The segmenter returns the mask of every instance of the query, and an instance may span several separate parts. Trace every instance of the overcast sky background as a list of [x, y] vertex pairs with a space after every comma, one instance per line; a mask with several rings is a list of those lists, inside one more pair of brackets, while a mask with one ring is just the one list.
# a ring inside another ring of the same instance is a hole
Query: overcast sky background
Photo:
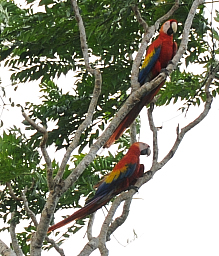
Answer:
[[[219, 255], [219, 164], [218, 146], [219, 142], [219, 102], [217, 97], [214, 101], [209, 114], [199, 125], [186, 134], [175, 156], [169, 161], [167, 165], [155, 174], [154, 178], [142, 187], [134, 197], [128, 219], [125, 224], [116, 231], [107, 245], [111, 256], [121, 255], [134, 256], [132, 254], [156, 256], [165, 255], [172, 256], [197, 255], [202, 256], [209, 255], [214, 256]], [[156, 107], [154, 111], [155, 125], [164, 127], [158, 132], [159, 152], [159, 161], [166, 155], [174, 143], [176, 136], [176, 128], [179, 123], [180, 129], [199, 115], [204, 106], [191, 107], [186, 117], [178, 109], [183, 103], [179, 103], [165, 107]], [[10, 86], [6, 87], [8, 96], [14, 101], [23, 105], [25, 101], [32, 101], [37, 102], [39, 95], [37, 83], [30, 83], [19, 86], [16, 93]], [[62, 247], [67, 255], [76, 256], [86, 243], [86, 227], [66, 241]], [[20, 128], [23, 119], [19, 108], [9, 108], [3, 111], [2, 118], [6, 128], [15, 124]], [[139, 140], [147, 143], [152, 146], [152, 134], [148, 125], [146, 109], [141, 112], [142, 126]], [[100, 209], [96, 214], [94, 235], [98, 235], [99, 228], [104, 217], [104, 210]], [[59, 80], [59, 85], [65, 84], [62, 88], [67, 91], [74, 85], [70, 74], [66, 80], [64, 76]], [[3, 86], [10, 85], [9, 74], [6, 69], [1, 66], [0, 71]], [[141, 156], [141, 163], [145, 164], [146, 171], [150, 168], [152, 157]], [[60, 215], [56, 214], [56, 222], [60, 221], [62, 215], [74, 213], [74, 209], [60, 211]], [[0, 233], [0, 238], [9, 245], [10, 239], [5, 233]], [[52, 250], [42, 255], [59, 255]], [[55, 155], [60, 160], [62, 155], [60, 153]], [[98, 250], [91, 255], [99, 255]], [[66, 227], [62, 227], [62, 232], [66, 231]], [[52, 147], [49, 152], [54, 153]]]

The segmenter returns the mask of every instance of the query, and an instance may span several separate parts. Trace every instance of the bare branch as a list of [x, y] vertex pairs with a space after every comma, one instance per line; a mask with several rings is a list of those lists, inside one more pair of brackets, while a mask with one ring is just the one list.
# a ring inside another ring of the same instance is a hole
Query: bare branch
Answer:
[[48, 133], [45, 127], [42, 127], [38, 125], [23, 111], [22, 114], [27, 122], [35, 129], [39, 132], [43, 134], [43, 136], [40, 145], [42, 154], [46, 163], [47, 167], [47, 182], [49, 190], [53, 190], [54, 185], [53, 178], [53, 170], [51, 160], [47, 151], [46, 147], [46, 143], [48, 139]]
[[90, 255], [93, 251], [97, 249], [99, 245], [99, 239], [94, 237], [93, 236], [92, 240], [91, 240], [86, 244], [82, 250], [78, 255], [79, 256], [86, 256]]
[[174, 14], [175, 11], [179, 8], [180, 4], [179, 0], [175, 0], [175, 2], [171, 9], [164, 15], [155, 22], [155, 24], [156, 30], [159, 26], [159, 25], [165, 21]]
[[182, 128], [180, 132], [178, 130], [176, 140], [173, 146], [169, 152], [159, 164], [159, 169], [163, 167], [173, 156], [178, 148], [185, 134], [195, 126], [201, 122], [207, 115], [210, 110], [213, 99], [209, 91], [209, 87], [214, 79], [217, 72], [217, 70], [216, 70], [210, 74], [208, 79], [206, 83], [205, 90], [207, 98], [205, 103], [203, 112], [194, 120], [186, 126], [183, 128]]
[[[86, 36], [84, 27], [83, 22], [78, 9], [77, 2], [73, 0], [72, 1], [73, 8], [75, 12], [75, 16], [79, 26], [80, 33], [81, 45], [87, 70], [92, 73], [95, 77], [95, 83], [92, 100], [91, 100], [86, 118], [79, 128], [76, 132], [75, 136], [72, 142], [68, 148], [64, 156], [59, 170], [54, 180], [54, 184], [60, 184], [66, 165], [69, 159], [72, 152], [78, 145], [80, 137], [82, 133], [90, 124], [97, 104], [98, 98], [100, 94], [102, 81], [100, 70], [96, 69], [91, 69], [89, 64], [88, 49], [86, 41]], [[33, 253], [40, 254], [40, 246], [41, 246], [46, 233], [46, 228], [48, 227], [50, 220], [61, 194], [69, 188], [69, 183], [64, 183], [59, 186], [53, 186], [55, 190], [50, 190], [50, 194], [42, 212], [41, 219], [36, 232], [35, 236], [32, 241], [31, 245], [31, 252]], [[70, 183], [72, 184], [74, 182], [69, 174]], [[75, 181], [78, 177], [76, 173]]]
[[16, 226], [16, 222], [14, 218], [15, 217], [15, 213], [13, 211], [11, 214], [10, 226], [9, 231], [10, 229], [10, 234], [13, 248], [17, 256], [23, 256], [23, 253], [18, 243], [18, 240], [17, 239], [15, 230]]
[[82, 50], [86, 68], [91, 74], [95, 76], [95, 84], [93, 92], [93, 96], [91, 101], [89, 107], [86, 118], [79, 127], [75, 134], [74, 138], [72, 142], [68, 148], [63, 158], [59, 171], [56, 176], [55, 179], [55, 183], [58, 184], [62, 177], [67, 163], [73, 150], [78, 146], [80, 138], [82, 133], [90, 124], [92, 120], [101, 90], [102, 80], [102, 78], [100, 70], [91, 68], [89, 61], [88, 48], [85, 29], [82, 18], [79, 11], [78, 5], [76, 0], [71, 0], [72, 5], [75, 13], [75, 17], [78, 23], [80, 34], [81, 48]]
[[[37, 222], [35, 214], [29, 209], [28, 203], [27, 199], [25, 195], [27, 189], [24, 190], [21, 197], [17, 197], [14, 193], [10, 183], [7, 183], [7, 187], [9, 188], [9, 192], [13, 199], [16, 200], [23, 201], [25, 209], [28, 215], [32, 220], [36, 228], [38, 226], [38, 222]], [[10, 231], [12, 242], [12, 244], [17, 256], [22, 256], [23, 254], [20, 248], [19, 247], [16, 236], [15, 231], [16, 224], [14, 220], [13, 219], [14, 215], [12, 212], [10, 227]], [[47, 237], [46, 236], [45, 240], [50, 243], [51, 243], [54, 248], [55, 248], [57, 252], [59, 252], [61, 256], [65, 256], [64, 251], [56, 244], [54, 240]]]
[[136, 17], [136, 18], [140, 25], [142, 25], [143, 28], [145, 32], [147, 31], [148, 27], [148, 25], [142, 17], [138, 8], [135, 4], [133, 7], [132, 5], [132, 9]]
[[50, 237], [45, 237], [45, 240], [50, 243], [51, 243], [51, 244], [55, 249], [61, 256], [65, 256], [64, 250], [57, 245], [54, 240], [49, 238]]
[[21, 197], [24, 204], [24, 207], [28, 215], [31, 219], [33, 222], [36, 228], [38, 225], [38, 223], [35, 215], [30, 209], [28, 205], [28, 202], [26, 197], [25, 192], [22, 192], [22, 196]]
[[14, 192], [10, 182], [6, 182], [6, 186], [8, 187], [10, 196], [16, 201], [20, 201], [23, 199], [21, 197], [17, 197]]
[[176, 132], [177, 136], [174, 144], [167, 155], [163, 158], [163, 160], [157, 163], [153, 164], [150, 170], [144, 174], [144, 177], [139, 179], [135, 185], [141, 187], [144, 183], [148, 182], [153, 176], [155, 172], [156, 172], [160, 169], [173, 157], [184, 137], [186, 133], [202, 121], [207, 115], [210, 110], [213, 98], [209, 91], [209, 88], [215, 76], [219, 69], [218, 65], [214, 70], [215, 71], [210, 72], [210, 73], [205, 85], [205, 90], [207, 98], [202, 113], [193, 121], [179, 131], [179, 126], [177, 127]]
[[130, 129], [130, 134], [131, 144], [135, 143], [137, 141], [136, 137], [137, 133], [136, 128], [136, 122], [135, 121], [131, 124]]
[[79, 11], [78, 5], [76, 0], [71, 0], [71, 2], [73, 9], [75, 13], [75, 16], [76, 20], [78, 23], [80, 34], [81, 47], [85, 63], [85, 68], [86, 66], [87, 71], [94, 75], [95, 71], [95, 69], [92, 69], [89, 63], [89, 59], [88, 48], [87, 42], [85, 29], [82, 18]]
[[1, 239], [0, 242], [0, 255], [5, 256], [16, 256], [15, 252], [8, 247]]
[[[72, 142], [68, 148], [64, 156], [58, 172], [54, 180], [55, 180], [55, 183], [58, 184], [63, 174], [67, 163], [73, 150], [77, 147], [79, 143], [80, 137], [82, 133], [90, 124], [92, 120], [93, 116], [94, 112], [95, 114], [95, 109], [97, 105], [98, 99], [101, 92], [102, 79], [101, 74], [99, 69], [95, 70], [95, 86], [93, 92], [93, 96], [90, 103], [87, 114], [87, 116], [80, 126], [79, 127], [75, 134], [74, 138]], [[67, 186], [66, 190], [68, 188]]]
[[[26, 197], [25, 194], [27, 190], [27, 189], [24, 190], [21, 197], [17, 197], [14, 193], [10, 183], [9, 182], [6, 184], [9, 189], [9, 192], [12, 197], [14, 200], [23, 201], [25, 209], [28, 215], [32, 220], [35, 226], [37, 227], [38, 225], [35, 214], [29, 209], [28, 202]], [[12, 213], [11, 216], [10, 229], [10, 233], [14, 250], [17, 256], [22, 256], [23, 254], [18, 244], [15, 231], [16, 224], [14, 220], [13, 221], [14, 215], [14, 213]], [[54, 240], [47, 237], [46, 236], [45, 240], [50, 243], [51, 243], [54, 248], [55, 248], [57, 252], [59, 252], [61, 256], [65, 256], [64, 251], [56, 244]]]
[[[100, 233], [99, 238], [102, 243], [105, 241], [109, 240], [109, 236], [118, 228], [118, 226], [122, 225], [122, 221], [126, 219], [128, 215], [128, 210], [130, 206], [133, 195], [137, 192], [135, 190], [131, 189], [130, 191], [124, 192], [117, 197], [116, 198], [113, 202], [102, 226], [101, 229]], [[113, 222], [111, 226], [110, 225], [111, 224], [113, 217], [118, 207], [121, 203], [121, 202], [125, 201], [126, 200], [125, 204], [123, 208], [123, 212], [121, 216], [114, 222]], [[110, 228], [109, 230], [109, 226], [110, 226]]]
[[202, 0], [195, 0], [193, 3], [186, 20], [184, 26], [182, 37], [182, 39], [178, 50], [176, 54], [172, 60], [172, 64], [171, 62], [167, 67], [167, 69], [170, 73], [176, 67], [176, 63], [177, 64], [184, 53], [186, 51], [189, 37], [190, 30], [195, 14], [197, 9], [199, 5], [203, 4], [206, 1]]
[[87, 237], [89, 241], [91, 241], [93, 237], [92, 234], [92, 230], [95, 217], [95, 213], [94, 213], [90, 215], [90, 217], [87, 228]]
[[107, 241], [111, 240], [110, 239], [110, 235], [120, 226], [125, 222], [129, 214], [129, 211], [132, 200], [132, 197], [131, 197], [127, 199], [126, 199], [123, 206], [123, 211], [121, 215], [114, 220], [111, 224], [108, 229], [106, 240]]
[[103, 240], [103, 242], [100, 241], [99, 248], [98, 246], [100, 253], [100, 255], [103, 256], [108, 256], [109, 254], [109, 252], [106, 246], [106, 244]]
[[148, 117], [150, 128], [153, 134], [153, 165], [157, 163], [158, 155], [158, 149], [157, 132], [157, 127], [155, 127], [153, 119], [153, 115], [152, 114], [154, 106], [154, 103], [152, 103], [151, 102], [150, 107], [148, 110]]

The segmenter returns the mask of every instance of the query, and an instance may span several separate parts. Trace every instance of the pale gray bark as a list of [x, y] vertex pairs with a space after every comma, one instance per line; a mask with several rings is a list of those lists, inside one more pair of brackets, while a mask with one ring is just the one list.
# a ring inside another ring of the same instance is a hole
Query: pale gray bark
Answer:
[[5, 256], [16, 256], [15, 252], [8, 247], [1, 239], [0, 242], [0, 255]]

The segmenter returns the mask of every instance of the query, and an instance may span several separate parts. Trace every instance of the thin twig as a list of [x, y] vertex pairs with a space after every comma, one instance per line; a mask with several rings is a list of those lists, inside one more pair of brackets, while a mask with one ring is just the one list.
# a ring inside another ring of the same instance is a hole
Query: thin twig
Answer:
[[148, 115], [149, 125], [151, 130], [153, 134], [153, 165], [157, 163], [158, 155], [158, 148], [157, 131], [157, 127], [155, 127], [153, 119], [153, 115], [152, 114], [154, 106], [154, 103], [152, 103], [151, 102], [150, 107], [148, 110]]
[[89, 241], [91, 241], [93, 237], [92, 232], [92, 230], [94, 222], [95, 217], [95, 213], [94, 213], [90, 215], [90, 217], [87, 228], [87, 237]]
[[22, 197], [17, 197], [15, 194], [11, 185], [11, 182], [6, 182], [6, 186], [8, 187], [10, 196], [16, 201], [22, 201]]
[[15, 218], [15, 214], [13, 211], [11, 214], [10, 226], [9, 231], [10, 229], [10, 234], [13, 248], [15, 253], [16, 253], [17, 256], [23, 256], [23, 253], [20, 247], [17, 239], [15, 230], [16, 226], [16, 222], [14, 218]]
[[92, 74], [94, 75], [95, 73], [95, 69], [92, 69], [89, 63], [89, 59], [88, 48], [87, 42], [85, 29], [82, 18], [79, 11], [78, 5], [76, 0], [71, 0], [71, 2], [75, 15], [76, 21], [77, 21], [80, 33], [81, 49], [82, 49], [83, 57], [85, 62], [85, 66], [87, 70], [88, 71]]
[[56, 244], [54, 240], [49, 238], [50, 237], [45, 237], [45, 240], [50, 243], [61, 256], [65, 256], [64, 250], [57, 245], [57, 242]]
[[217, 72], [217, 70], [215, 70], [209, 77], [206, 84], [205, 89], [206, 95], [207, 97], [203, 112], [194, 120], [186, 126], [183, 128], [182, 128], [180, 132], [178, 130], [176, 140], [173, 146], [169, 152], [159, 164], [158, 169], [160, 169], [172, 158], [179, 146], [182, 140], [186, 133], [190, 130], [195, 126], [201, 122], [207, 115], [210, 110], [213, 99], [213, 98], [209, 91], [209, 88]]
[[131, 197], [127, 199], [126, 199], [123, 206], [123, 210], [122, 214], [113, 221], [109, 227], [107, 233], [106, 237], [106, 241], [109, 241], [110, 239], [110, 235], [119, 227], [125, 222], [129, 214], [129, 211], [132, 200], [132, 197]]
[[35, 129], [39, 132], [43, 134], [43, 136], [40, 145], [42, 154], [46, 163], [47, 169], [47, 182], [49, 190], [53, 190], [54, 185], [53, 178], [53, 170], [51, 160], [47, 151], [46, 147], [46, 143], [48, 139], [48, 133], [45, 127], [40, 126], [33, 121], [23, 110], [22, 113], [22, 114], [26, 121]]
[[[55, 183], [58, 184], [62, 177], [67, 163], [73, 150], [78, 146], [80, 138], [82, 133], [90, 124], [92, 120], [93, 116], [94, 112], [95, 114], [95, 109], [97, 105], [98, 99], [101, 92], [101, 90], [102, 80], [100, 71], [98, 70], [99, 69], [95, 70], [95, 86], [93, 92], [93, 96], [90, 103], [87, 114], [87, 116], [83, 122], [81, 124], [77, 130], [75, 134], [74, 138], [72, 142], [68, 148], [65, 154], [61, 163], [60, 168], [54, 180], [55, 180]], [[68, 189], [68, 185], [67, 184], [66, 184], [64, 189]], [[71, 177], [72, 176], [68, 177], [71, 178]]]
[[[22, 192], [22, 196], [20, 197], [18, 197], [15, 195], [10, 183], [9, 182], [6, 184], [9, 189], [9, 192], [12, 197], [14, 200], [23, 201], [25, 209], [28, 215], [32, 220], [36, 228], [38, 226], [38, 222], [37, 222], [35, 214], [31, 211], [28, 205], [28, 202], [25, 194], [27, 190], [27, 188]], [[15, 233], [15, 229], [16, 225], [14, 219], [13, 221], [14, 215], [12, 212], [10, 227], [10, 231], [12, 242], [12, 244], [17, 256], [19, 256], [23, 255], [23, 254], [18, 244], [17, 239]], [[52, 244], [53, 247], [59, 252], [61, 256], [65, 256], [64, 251], [56, 244], [54, 240], [47, 237], [46, 236], [46, 241]]]
[[174, 12], [178, 9], [180, 5], [180, 1], [179, 0], [175, 0], [175, 2], [171, 9], [164, 15], [155, 22], [155, 24], [156, 30], [159, 26], [159, 25], [165, 21], [174, 14]]
[[38, 225], [38, 221], [37, 223], [36, 215], [32, 212], [34, 211], [31, 211], [28, 204], [28, 200], [27, 199], [24, 191], [23, 190], [22, 195], [21, 197], [24, 204], [24, 207], [29, 217], [30, 217], [33, 222], [36, 228]]
[[138, 5], [134, 5], [133, 4], [132, 9], [138, 22], [143, 28], [145, 32], [147, 32], [148, 26], [148, 25], [144, 19], [143, 19], [139, 10], [137, 6]]

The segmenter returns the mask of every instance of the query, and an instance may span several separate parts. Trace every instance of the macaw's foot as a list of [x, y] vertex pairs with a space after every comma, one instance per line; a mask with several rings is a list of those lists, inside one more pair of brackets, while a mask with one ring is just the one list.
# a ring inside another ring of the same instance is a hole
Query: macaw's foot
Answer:
[[128, 188], [128, 190], [134, 189], [137, 193], [139, 188], [140, 187], [138, 187], [134, 185], [130, 185]]
[[171, 59], [168, 63], [168, 66], [170, 64], [174, 65], [173, 61]]
[[165, 73], [166, 76], [169, 76], [169, 72], [166, 68], [162, 68], [164, 69], [161, 69], [160, 73]]

